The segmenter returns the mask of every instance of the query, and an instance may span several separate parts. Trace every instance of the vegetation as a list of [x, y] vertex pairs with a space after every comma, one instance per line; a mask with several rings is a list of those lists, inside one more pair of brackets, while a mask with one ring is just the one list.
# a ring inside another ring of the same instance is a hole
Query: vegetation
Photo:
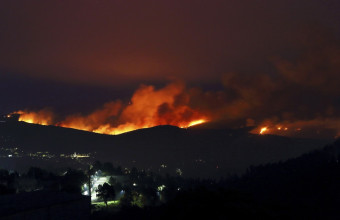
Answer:
[[[324, 148], [287, 161], [253, 167], [249, 168], [246, 174], [240, 177], [236, 176], [231, 176], [217, 180], [207, 179], [186, 179], [179, 176], [162, 176], [134, 168], [122, 171], [121, 167], [115, 167], [111, 164], [96, 162], [93, 166], [93, 171], [103, 170], [101, 175], [110, 176], [108, 183], [100, 184], [97, 190], [97, 195], [103, 202], [92, 203], [99, 208], [105, 205], [106, 209], [96, 209], [93, 213], [93, 218], [138, 219], [185, 219], [198, 217], [208, 213], [212, 218], [251, 218], [256, 217], [262, 219], [316, 219], [320, 218], [327, 219], [335, 219], [340, 216], [340, 212], [338, 208], [340, 195], [340, 167], [339, 163], [340, 157], [340, 140]], [[64, 173], [57, 175], [33, 166], [27, 173], [20, 174], [0, 169], [0, 194], [7, 194], [19, 192], [37, 190], [50, 190], [80, 193], [82, 185], [88, 182], [88, 178], [83, 171], [69, 169]]]
[[113, 187], [114, 186], [112, 186], [107, 183], [102, 184], [104, 185], [99, 185], [97, 191], [96, 189], [97, 195], [97, 196], [103, 200], [107, 207], [107, 203], [110, 198], [114, 199], [115, 197], [115, 191]]

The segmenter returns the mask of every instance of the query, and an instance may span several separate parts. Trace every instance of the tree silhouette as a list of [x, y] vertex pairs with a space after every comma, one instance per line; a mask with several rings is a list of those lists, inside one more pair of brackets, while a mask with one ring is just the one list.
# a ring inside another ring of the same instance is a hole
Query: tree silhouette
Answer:
[[64, 191], [72, 193], [81, 193], [81, 188], [84, 183], [86, 183], [88, 178], [87, 177], [84, 172], [80, 171], [81, 170], [68, 169], [67, 173], [62, 177], [61, 182], [62, 191]]
[[97, 194], [96, 195], [101, 198], [105, 203], [107, 207], [107, 202], [109, 198], [114, 198], [115, 196], [115, 192], [114, 187], [108, 184], [109, 183], [104, 183], [103, 185], [99, 185], [97, 191], [96, 189]]

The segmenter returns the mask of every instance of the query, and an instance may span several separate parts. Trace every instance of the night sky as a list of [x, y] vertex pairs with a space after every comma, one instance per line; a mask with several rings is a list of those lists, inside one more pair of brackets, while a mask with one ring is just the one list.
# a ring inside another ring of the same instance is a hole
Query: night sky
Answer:
[[[162, 90], [172, 85], [179, 89], [174, 92], [175, 103], [159, 103], [156, 114], [172, 116], [173, 108], [186, 106], [185, 114], [201, 113], [214, 121], [223, 121], [230, 124], [256, 125], [285, 123], [297, 128], [305, 126], [316, 126], [335, 130], [334, 136], [340, 131], [340, 2], [336, 0], [295, 0], [191, 1], [122, 1], [1, 1], [0, 14], [0, 113], [5, 114], [20, 110], [38, 111], [47, 108], [63, 120], [69, 115], [76, 114], [86, 117], [92, 112], [103, 108], [104, 103], [112, 102], [129, 105], [130, 99], [142, 85], [154, 85], [152, 91]], [[115, 123], [127, 123], [132, 117], [127, 117], [123, 110], [116, 110], [124, 113], [115, 113]], [[102, 123], [112, 123], [112, 111]]]

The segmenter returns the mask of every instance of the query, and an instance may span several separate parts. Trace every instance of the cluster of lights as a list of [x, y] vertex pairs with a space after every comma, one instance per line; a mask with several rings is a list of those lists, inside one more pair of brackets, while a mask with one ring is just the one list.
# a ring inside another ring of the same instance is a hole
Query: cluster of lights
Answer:
[[[99, 185], [103, 185], [103, 184], [108, 182], [110, 178], [110, 176], [102, 176], [102, 172], [99, 170], [100, 171], [96, 171], [91, 177], [91, 183], [90, 187], [87, 183], [83, 185], [82, 190], [82, 195], [84, 195], [88, 196], [90, 191], [91, 193], [91, 201], [93, 202], [97, 202], [98, 200], [98, 198], [96, 194], [96, 190], [97, 190]], [[157, 195], [160, 196], [160, 192], [165, 191], [163, 190], [167, 187], [164, 184], [157, 187]], [[125, 192], [124, 190], [121, 190], [119, 194], [121, 195], [119, 196], [123, 196]], [[133, 182], [132, 185], [133, 187], [137, 187], [139, 185], [135, 182]], [[177, 173], [178, 171], [181, 175], [182, 174], [180, 169], [177, 169]], [[177, 188], [178, 192], [180, 189], [181, 188]]]
[[[47, 151], [43, 152], [39, 151], [40, 152], [25, 152], [17, 147], [0, 147], [0, 157], [11, 157], [15, 158], [22, 157], [29, 157], [33, 159], [36, 158], [49, 159], [58, 157], [58, 155], [55, 155]], [[76, 152], [74, 153], [69, 155], [67, 154], [60, 154], [59, 157], [62, 158], [69, 158], [74, 159], [89, 158], [90, 156], [90, 154], [77, 154]]]
[[165, 185], [161, 185], [157, 187], [157, 191], [160, 192], [161, 192], [167, 187]]
[[0, 157], [22, 157], [23, 155], [23, 151], [18, 149], [17, 147], [8, 147], [10, 148], [1, 147], [0, 150]]

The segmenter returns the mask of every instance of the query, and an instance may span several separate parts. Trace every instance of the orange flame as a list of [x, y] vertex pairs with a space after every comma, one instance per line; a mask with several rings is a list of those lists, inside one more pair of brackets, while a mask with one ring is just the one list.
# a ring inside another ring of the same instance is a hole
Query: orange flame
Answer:
[[332, 129], [337, 129], [340, 123], [340, 121], [334, 121], [336, 120], [330, 122], [326, 120], [316, 119], [318, 120], [302, 121], [296, 121], [292, 122], [288, 121], [282, 121], [276, 124], [274, 120], [272, 121], [266, 120], [261, 124], [257, 127], [252, 130], [251, 133], [256, 134], [267, 134], [285, 136], [306, 137], [310, 138], [314, 138], [320, 135], [317, 131], [321, 128], [324, 132], [321, 136], [329, 137], [325, 134], [328, 132], [331, 132]]
[[52, 114], [50, 111], [46, 110], [41, 110], [37, 112], [32, 112], [18, 111], [11, 114], [20, 114], [19, 121], [23, 121], [24, 122], [37, 124], [44, 125], [50, 125], [52, 122]]
[[259, 133], [260, 134], [264, 134], [267, 130], [268, 132], [268, 128], [267, 127], [263, 127], [263, 129], [262, 127]]
[[193, 126], [205, 123], [207, 121], [203, 119], [199, 119], [199, 120], [192, 121], [186, 126], [182, 126], [182, 128], [192, 127]]
[[[288, 129], [288, 127], [283, 127], [280, 125], [267, 125], [263, 127], [263, 125], [252, 130], [251, 133], [257, 133], [261, 135], [266, 134], [284, 135], [287, 135]], [[301, 130], [301, 129], [302, 128], [298, 129]]]
[[[133, 95], [129, 105], [123, 105], [121, 101], [116, 101], [107, 103], [101, 108], [88, 115], [72, 115], [65, 118], [65, 120], [55, 123], [54, 125], [88, 131], [105, 134], [119, 134], [142, 128], [147, 128], [159, 125], [172, 125], [185, 128], [204, 123], [208, 121], [208, 117], [197, 110], [189, 106], [190, 97], [186, 95], [184, 85], [180, 83], [172, 83], [163, 88], [157, 90], [152, 86], [141, 86]], [[19, 111], [20, 117], [20, 121], [45, 125], [53, 124], [53, 115], [46, 111], [32, 112]]]

